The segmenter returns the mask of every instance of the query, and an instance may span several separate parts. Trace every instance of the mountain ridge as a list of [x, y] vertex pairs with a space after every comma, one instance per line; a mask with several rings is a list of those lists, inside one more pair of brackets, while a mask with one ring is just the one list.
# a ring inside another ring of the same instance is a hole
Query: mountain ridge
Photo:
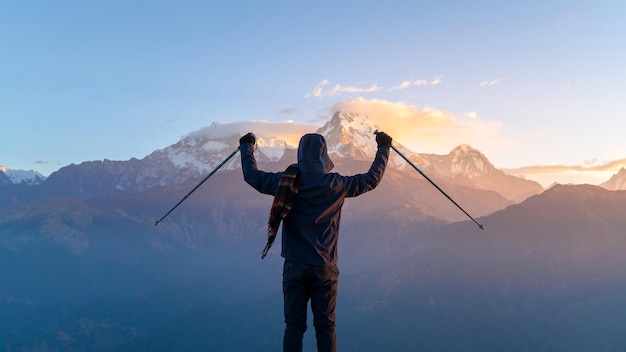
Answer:
[[[27, 190], [17, 190], [5, 187], [0, 192], [4, 192], [3, 203], [7, 204], [59, 196], [100, 197], [120, 192], [133, 193], [142, 192], [151, 188], [176, 185], [190, 179], [202, 177], [238, 148], [239, 134], [225, 133], [226, 127], [214, 124], [186, 136], [176, 143], [164, 148], [156, 150], [142, 159], [89, 161], [68, 165], [53, 173], [41, 184]], [[446, 156], [416, 153], [395, 142], [398, 149], [433, 178], [440, 181], [483, 190], [494, 191], [513, 202], [519, 202], [529, 195], [540, 193], [544, 189], [537, 183], [508, 175], [494, 167], [482, 153], [466, 145], [459, 146]], [[345, 112], [336, 112], [330, 120], [316, 131], [326, 137], [330, 156], [338, 166], [345, 166], [349, 171], [356, 168], [350, 164], [371, 161], [376, 150], [374, 131], [376, 127], [371, 124], [366, 116], [356, 115]], [[279, 136], [259, 135], [256, 156], [258, 164], [271, 171], [277, 171], [296, 161], [296, 149]], [[407, 173], [415, 172], [401, 158], [391, 155], [389, 169], [397, 169]], [[241, 167], [236, 157], [223, 165], [222, 170], [232, 170]]]

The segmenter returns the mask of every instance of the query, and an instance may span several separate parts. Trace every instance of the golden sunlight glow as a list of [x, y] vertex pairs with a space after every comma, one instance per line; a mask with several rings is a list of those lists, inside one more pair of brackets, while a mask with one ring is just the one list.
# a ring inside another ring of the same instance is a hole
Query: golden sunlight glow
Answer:
[[398, 142], [419, 152], [448, 152], [459, 144], [469, 144], [478, 148], [504, 144], [506, 142], [497, 134], [501, 127], [500, 123], [482, 121], [474, 115], [471, 119], [466, 116], [460, 117], [447, 111], [430, 108], [418, 108], [399, 102], [390, 102], [385, 100], [357, 98], [340, 102], [333, 107], [333, 111], [344, 111], [365, 116], [381, 130], [387, 132]]

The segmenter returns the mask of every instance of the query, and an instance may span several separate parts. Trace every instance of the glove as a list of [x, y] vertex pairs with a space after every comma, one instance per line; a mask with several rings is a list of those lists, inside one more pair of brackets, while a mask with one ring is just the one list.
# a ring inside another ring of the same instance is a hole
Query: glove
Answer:
[[380, 132], [376, 134], [376, 141], [378, 145], [379, 149], [381, 147], [386, 148], [390, 148], [392, 143], [392, 137], [383, 132]]
[[241, 145], [245, 143], [255, 144], [256, 140], [256, 136], [251, 132], [248, 133], [240, 138], [239, 143]]

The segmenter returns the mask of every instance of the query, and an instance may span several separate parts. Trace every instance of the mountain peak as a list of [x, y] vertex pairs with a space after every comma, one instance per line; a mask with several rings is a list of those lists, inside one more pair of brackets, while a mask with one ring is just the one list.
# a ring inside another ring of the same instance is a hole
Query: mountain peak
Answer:
[[450, 154], [478, 154], [483, 155], [481, 154], [483, 153], [467, 144], [460, 144], [451, 151]]
[[478, 176], [487, 175], [493, 173], [496, 169], [489, 161], [482, 152], [466, 144], [461, 144], [452, 150], [449, 154], [452, 160], [451, 163], [451, 172], [454, 174], [458, 174], [462, 173], [471, 178]]
[[615, 174], [606, 182], [602, 183], [603, 184], [599, 185], [609, 190], [626, 190], [626, 170], [624, 167], [620, 167], [622, 168]]
[[367, 116], [338, 111], [333, 115], [332, 119], [316, 132], [326, 137], [328, 148], [328, 153], [333, 156], [341, 158], [348, 157], [357, 160], [369, 160], [373, 159], [377, 147], [374, 136], [375, 127]]

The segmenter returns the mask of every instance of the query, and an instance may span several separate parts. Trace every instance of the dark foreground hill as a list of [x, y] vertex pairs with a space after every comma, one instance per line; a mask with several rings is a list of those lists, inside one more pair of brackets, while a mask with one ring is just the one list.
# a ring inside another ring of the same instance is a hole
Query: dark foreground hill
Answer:
[[[620, 351], [626, 343], [623, 331], [626, 319], [621, 310], [626, 304], [626, 277], [622, 269], [626, 264], [626, 216], [626, 192], [605, 190], [594, 186], [558, 186], [479, 220], [488, 228], [484, 233], [469, 221], [447, 225], [415, 212], [411, 207], [379, 207], [374, 196], [345, 205], [357, 214], [344, 217], [340, 242], [340, 293], [338, 307], [339, 344], [341, 351]], [[220, 212], [223, 204], [191, 212], [201, 201], [207, 203], [209, 193], [201, 193], [188, 210], [180, 213], [163, 229], [133, 225], [134, 237], [121, 235], [124, 229], [156, 210], [147, 202], [114, 211], [129, 214], [132, 207], [140, 207], [115, 231], [107, 227], [78, 255], [57, 241], [41, 240], [2, 247], [2, 283], [0, 295], [2, 345], [5, 350], [80, 351], [173, 351], [279, 351], [282, 333], [281, 260], [275, 248], [263, 262], [259, 258], [263, 235], [256, 233], [266, 217], [266, 200], [251, 193], [231, 201], [229, 211]], [[221, 220], [217, 235], [201, 240], [180, 223], [199, 221], [202, 215]], [[314, 350], [312, 325], [306, 340], [307, 350]], [[19, 225], [18, 221], [0, 226], [2, 233]], [[154, 200], [164, 195], [160, 192], [153, 193]], [[78, 223], [80, 212], [71, 212]], [[86, 205], [99, 208], [91, 201]]]

